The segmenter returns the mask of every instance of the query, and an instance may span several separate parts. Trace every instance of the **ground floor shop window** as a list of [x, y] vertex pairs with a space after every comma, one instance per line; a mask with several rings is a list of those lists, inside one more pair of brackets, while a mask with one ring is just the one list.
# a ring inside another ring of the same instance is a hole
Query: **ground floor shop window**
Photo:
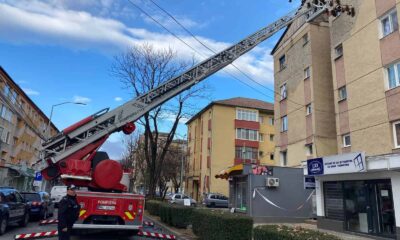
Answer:
[[349, 181], [325, 182], [324, 187], [325, 213], [326, 218], [341, 220], [344, 222], [345, 230], [387, 237], [393, 237], [395, 234], [395, 219], [391, 184], [391, 180], [383, 180]]

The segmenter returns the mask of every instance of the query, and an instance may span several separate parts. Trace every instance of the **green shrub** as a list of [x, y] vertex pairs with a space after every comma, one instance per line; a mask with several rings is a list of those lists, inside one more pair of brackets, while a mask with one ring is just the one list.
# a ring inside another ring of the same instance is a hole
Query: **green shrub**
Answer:
[[191, 222], [191, 217], [193, 208], [191, 207], [187, 207], [179, 205], [173, 205], [165, 203], [161, 204], [159, 209], [161, 222], [162, 221], [172, 226], [179, 228], [186, 228]]
[[254, 240], [274, 239], [275, 240], [339, 240], [341, 239], [330, 234], [325, 233], [309, 229], [298, 227], [294, 228], [282, 225], [265, 225], [261, 226], [257, 226], [254, 230]]
[[160, 206], [162, 203], [163, 202], [152, 200], [148, 200], [150, 201], [146, 201], [145, 206], [148, 211], [151, 215], [159, 216], [160, 215], [159, 210]]
[[223, 239], [230, 240], [247, 240], [252, 239], [253, 220], [249, 217], [244, 215], [235, 213], [236, 214], [231, 213], [228, 211], [215, 210], [203, 209], [193, 209], [192, 220], [193, 231], [200, 239], [215, 240]]

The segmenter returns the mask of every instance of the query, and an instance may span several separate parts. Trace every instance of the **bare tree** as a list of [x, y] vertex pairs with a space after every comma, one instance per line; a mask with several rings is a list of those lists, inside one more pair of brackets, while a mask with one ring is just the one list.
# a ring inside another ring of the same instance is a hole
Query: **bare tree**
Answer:
[[[147, 184], [150, 196], [154, 196], [158, 182], [159, 183], [165, 159], [179, 123], [182, 118], [192, 114], [189, 109], [185, 108], [189, 104], [188, 100], [197, 97], [206, 97], [205, 92], [206, 87], [205, 84], [192, 88], [179, 95], [173, 99], [147, 113], [138, 121], [144, 128], [144, 141], [143, 147], [147, 172], [146, 175], [148, 179]], [[112, 73], [128, 88], [132, 90], [134, 97], [140, 96], [170, 79], [189, 67], [191, 63], [181, 61], [177, 61], [175, 52], [171, 49], [156, 50], [152, 45], [146, 44], [133, 47], [126, 53], [116, 57], [113, 65], [111, 69]], [[170, 125], [170, 130], [164, 141], [160, 141], [159, 130], [159, 122], [166, 117], [173, 118]]]

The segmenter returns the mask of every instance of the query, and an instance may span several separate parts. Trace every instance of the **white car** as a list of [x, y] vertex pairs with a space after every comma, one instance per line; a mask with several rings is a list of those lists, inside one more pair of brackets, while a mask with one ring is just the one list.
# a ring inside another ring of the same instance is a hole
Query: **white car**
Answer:
[[63, 197], [66, 196], [67, 192], [67, 186], [53, 186], [51, 190], [50, 195], [51, 200], [55, 203], [55, 206], [58, 206], [58, 204]]
[[183, 194], [181, 194], [177, 193], [179, 194], [174, 194], [172, 195], [170, 200], [169, 201], [170, 203], [175, 204], [186, 205], [185, 203], [185, 199], [187, 204], [188, 205], [192, 206], [196, 206], [196, 204], [197, 202], [193, 199]]

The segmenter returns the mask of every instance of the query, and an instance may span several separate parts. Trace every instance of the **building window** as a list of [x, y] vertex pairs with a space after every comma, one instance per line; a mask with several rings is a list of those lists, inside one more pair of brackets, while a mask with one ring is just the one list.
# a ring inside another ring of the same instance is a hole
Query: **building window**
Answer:
[[281, 165], [283, 166], [287, 166], [287, 151], [282, 151], [281, 154]]
[[286, 68], [286, 58], [284, 54], [283, 57], [282, 55], [279, 59], [279, 62], [280, 70], [284, 70], [282, 69]]
[[310, 67], [308, 67], [304, 69], [304, 79], [306, 79], [310, 77]]
[[259, 123], [262, 124], [264, 120], [264, 117], [263, 116], [259, 116]]
[[396, 88], [394, 87], [400, 86], [400, 62], [390, 65], [387, 69], [387, 76], [389, 89]]
[[273, 142], [274, 140], [274, 135], [272, 133], [270, 136], [270, 141]]
[[400, 121], [393, 123], [393, 128], [394, 140], [395, 148], [400, 148]]
[[259, 133], [259, 140], [260, 142], [264, 142], [264, 134], [263, 133]]
[[343, 140], [343, 147], [347, 147], [351, 146], [351, 139], [350, 134], [346, 134], [342, 136]]
[[304, 34], [302, 38], [303, 40], [303, 46], [305, 46], [309, 41], [309, 36], [307, 32], [306, 34]]
[[306, 156], [312, 156], [313, 154], [313, 145], [311, 144], [309, 144], [305, 146], [306, 148]]
[[257, 160], [258, 158], [258, 150], [257, 148], [247, 147], [243, 147], [237, 146], [235, 149], [235, 155], [237, 159], [244, 159]]
[[287, 98], [287, 86], [285, 82], [280, 88], [281, 101], [282, 100]]
[[342, 56], [343, 54], [343, 48], [342, 44], [340, 44], [336, 47], [335, 48], [335, 58], [338, 58]]
[[339, 101], [341, 101], [347, 99], [347, 93], [346, 86], [344, 86], [338, 89], [339, 93]]
[[388, 35], [393, 32], [398, 30], [398, 24], [397, 11], [394, 9], [387, 14], [382, 17], [381, 20], [381, 25], [382, 37], [384, 37]]
[[311, 104], [307, 104], [306, 107], [306, 115], [308, 115], [312, 113], [312, 104], [310, 103]]
[[4, 105], [2, 105], [0, 111], [0, 116], [4, 119], [10, 122], [12, 122], [13, 113]]
[[270, 155], [270, 160], [274, 160], [274, 154], [272, 152]]
[[257, 122], [258, 120], [258, 112], [253, 110], [237, 109], [236, 112], [236, 119], [241, 120], [249, 121], [253, 121]]
[[270, 118], [269, 119], [269, 125], [273, 126], [274, 124], [274, 118], [272, 117]]
[[288, 123], [287, 116], [285, 116], [281, 118], [281, 132], [284, 132], [288, 130]]
[[258, 136], [259, 134], [257, 130], [245, 129], [238, 128], [237, 130], [236, 128], [236, 138], [239, 139], [254, 141], [258, 141]]

